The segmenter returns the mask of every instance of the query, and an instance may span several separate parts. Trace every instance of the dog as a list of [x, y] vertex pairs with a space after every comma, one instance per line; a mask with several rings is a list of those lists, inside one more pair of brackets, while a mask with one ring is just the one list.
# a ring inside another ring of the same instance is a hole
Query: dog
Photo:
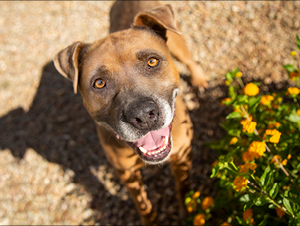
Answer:
[[182, 216], [187, 214], [184, 204], [184, 198], [188, 188], [189, 171], [191, 166], [190, 152], [193, 135], [193, 126], [183, 100], [178, 94], [180, 77], [172, 59], [171, 54], [180, 61], [186, 64], [191, 73], [191, 81], [193, 85], [207, 87], [207, 82], [200, 67], [194, 62], [182, 36], [177, 26], [174, 11], [171, 5], [161, 5], [157, 2], [143, 1], [118, 1], [111, 7], [110, 18], [110, 35], [93, 43], [75, 42], [58, 53], [53, 60], [56, 68], [62, 75], [73, 82], [74, 93], [79, 89], [83, 99], [83, 104], [96, 124], [98, 136], [102, 147], [109, 162], [115, 169], [122, 182], [125, 184], [138, 211], [143, 225], [149, 225], [157, 223], [157, 214], [153, 210], [142, 182], [140, 168], [148, 164], [161, 164], [169, 161], [175, 177]]

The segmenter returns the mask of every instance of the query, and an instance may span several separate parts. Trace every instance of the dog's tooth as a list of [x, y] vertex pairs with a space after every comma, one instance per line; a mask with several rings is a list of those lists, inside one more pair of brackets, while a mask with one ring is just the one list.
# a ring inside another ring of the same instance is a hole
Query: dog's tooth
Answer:
[[165, 145], [168, 145], [168, 139], [169, 141], [168, 136], [166, 136], [164, 142]]
[[139, 148], [141, 152], [146, 153], [147, 153], [147, 150], [141, 146]]

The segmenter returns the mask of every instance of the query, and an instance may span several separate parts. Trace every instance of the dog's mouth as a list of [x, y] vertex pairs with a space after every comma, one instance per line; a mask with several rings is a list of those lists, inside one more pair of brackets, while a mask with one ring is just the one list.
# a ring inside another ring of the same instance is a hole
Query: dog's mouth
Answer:
[[162, 129], [155, 131], [151, 131], [141, 138], [133, 142], [127, 142], [135, 151], [144, 162], [151, 164], [158, 164], [163, 162], [167, 160], [171, 152], [172, 146], [171, 132], [172, 122], [170, 125]]

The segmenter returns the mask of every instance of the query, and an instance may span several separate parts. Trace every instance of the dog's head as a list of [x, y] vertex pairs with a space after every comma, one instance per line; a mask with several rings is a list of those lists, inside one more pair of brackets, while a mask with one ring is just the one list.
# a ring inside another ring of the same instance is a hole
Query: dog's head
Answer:
[[59, 52], [55, 57], [54, 62], [58, 71], [73, 82], [74, 92], [79, 88], [83, 98], [84, 105], [96, 123], [112, 130], [117, 138], [127, 142], [146, 163], [155, 164], [165, 161], [169, 157], [172, 148], [171, 127], [174, 115], [174, 104], [179, 85], [179, 75], [174, 65], [166, 45], [166, 30], [177, 32], [173, 9], [169, 4], [152, 10], [139, 13], [135, 18], [132, 28], [114, 33], [92, 44], [77, 42]]

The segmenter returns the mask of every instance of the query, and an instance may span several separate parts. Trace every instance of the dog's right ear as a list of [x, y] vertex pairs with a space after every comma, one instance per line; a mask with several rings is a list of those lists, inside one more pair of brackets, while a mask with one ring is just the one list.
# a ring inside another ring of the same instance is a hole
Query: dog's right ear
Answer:
[[87, 45], [81, 42], [76, 42], [66, 48], [62, 50], [54, 57], [53, 61], [56, 68], [63, 76], [67, 78], [73, 82], [73, 85], [74, 93], [77, 93], [78, 81], [79, 72], [78, 68], [79, 64], [79, 56], [82, 49]]
[[182, 33], [177, 29], [175, 15], [173, 7], [168, 4], [166, 5], [159, 6], [149, 11], [143, 11], [137, 14], [138, 15], [134, 18], [133, 27], [147, 27], [149, 28], [159, 35], [166, 41], [167, 39], [166, 35], [166, 31], [169, 30], [176, 33], [180, 35]]

